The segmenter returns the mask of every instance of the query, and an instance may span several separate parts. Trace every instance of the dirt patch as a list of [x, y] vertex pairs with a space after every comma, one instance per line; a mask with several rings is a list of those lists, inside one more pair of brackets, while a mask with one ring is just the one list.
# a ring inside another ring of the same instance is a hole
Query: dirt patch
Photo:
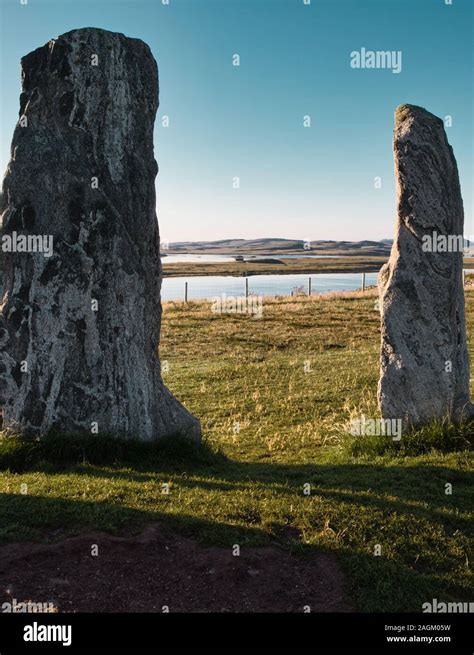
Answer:
[[[135, 537], [118, 537], [99, 532], [81, 535], [48, 545], [24, 543], [8, 544], [0, 547], [0, 604], [8, 601], [44, 603], [52, 602], [59, 612], [162, 612], [165, 605], [172, 612], [303, 612], [306, 605], [313, 612], [350, 612], [354, 609], [345, 592], [345, 580], [335, 557], [327, 554], [318, 554], [308, 557], [297, 556], [280, 546], [258, 547], [241, 547], [239, 556], [234, 556], [231, 548], [204, 547], [192, 539], [181, 536], [154, 523]], [[92, 556], [91, 550], [95, 543], [98, 547], [98, 556]]]

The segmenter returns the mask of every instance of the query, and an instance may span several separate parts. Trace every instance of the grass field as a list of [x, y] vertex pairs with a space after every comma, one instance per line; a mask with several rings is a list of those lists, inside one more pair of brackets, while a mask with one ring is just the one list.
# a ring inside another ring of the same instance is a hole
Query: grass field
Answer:
[[[119, 453], [116, 459], [87, 445], [74, 456], [75, 463], [45, 463], [35, 444], [19, 448], [3, 443], [0, 454], [0, 537], [2, 541], [58, 539], [84, 530], [137, 531], [147, 522], [159, 520], [206, 543], [242, 547], [280, 541], [303, 557], [317, 549], [337, 554], [349, 582], [349, 594], [360, 611], [420, 611], [422, 603], [434, 599], [455, 601], [472, 600], [472, 521], [473, 491], [472, 456], [464, 447], [469, 429], [461, 435], [434, 431], [435, 448], [422, 448], [416, 439], [375, 449], [354, 449], [356, 438], [348, 439], [345, 425], [352, 416], [377, 417], [375, 392], [378, 375], [379, 319], [373, 292], [265, 301], [262, 318], [235, 314], [213, 314], [207, 303], [168, 304], [164, 307], [161, 354], [168, 386], [202, 422], [206, 445], [199, 454], [187, 449], [184, 457], [168, 446], [155, 457], [132, 447], [128, 456]], [[466, 291], [469, 334], [474, 328], [474, 291]], [[290, 528], [294, 536], [288, 543], [282, 537]], [[446, 483], [452, 484], [452, 495], [445, 494]], [[451, 451], [455, 438], [459, 438], [459, 449]], [[380, 556], [373, 555], [376, 544], [381, 546]], [[169, 484], [170, 494], [162, 493], [164, 483]]]

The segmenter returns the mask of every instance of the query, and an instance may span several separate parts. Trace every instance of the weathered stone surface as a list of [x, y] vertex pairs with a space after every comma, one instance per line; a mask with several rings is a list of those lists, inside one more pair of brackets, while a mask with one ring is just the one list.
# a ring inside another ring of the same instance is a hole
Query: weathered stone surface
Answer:
[[382, 319], [381, 370], [378, 392], [379, 405], [383, 418], [401, 418], [406, 425], [420, 425], [433, 419], [449, 416], [456, 421], [472, 416], [472, 409], [469, 400], [469, 361], [467, 348], [462, 275], [462, 245], [455, 252], [429, 252], [432, 236], [438, 246], [449, 236], [459, 236], [462, 243], [464, 215], [456, 162], [440, 119], [420, 107], [402, 104], [395, 113], [394, 148], [398, 213], [396, 233], [389, 261], [382, 269], [379, 276], [379, 288]]
[[153, 152], [153, 126], [158, 104], [157, 64], [145, 42], [99, 29], [88, 28], [70, 31], [22, 58], [23, 91], [20, 100], [20, 120], [14, 132], [10, 161], [3, 185], [6, 207], [2, 215], [4, 234], [53, 235], [55, 253], [49, 258], [40, 253], [4, 253], [4, 285], [0, 319], [1, 377], [0, 402], [4, 409], [4, 428], [24, 434], [43, 435], [52, 429], [76, 433], [90, 432], [94, 422], [100, 432], [152, 441], [179, 433], [199, 440], [200, 424], [163, 386], [157, 354], [161, 322], [159, 236], [155, 208], [154, 179], [158, 171]]

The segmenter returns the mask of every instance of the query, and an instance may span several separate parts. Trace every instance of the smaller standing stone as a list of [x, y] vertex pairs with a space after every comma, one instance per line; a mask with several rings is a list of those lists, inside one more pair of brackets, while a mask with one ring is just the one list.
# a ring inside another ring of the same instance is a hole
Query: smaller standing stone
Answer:
[[473, 414], [469, 394], [469, 359], [467, 349], [463, 283], [462, 279], [464, 215], [456, 162], [445, 133], [443, 121], [422, 108], [403, 104], [395, 112], [394, 150], [397, 191], [397, 227], [390, 258], [379, 274], [379, 286], [382, 321], [381, 352], [381, 372], [378, 390], [379, 405], [383, 418], [402, 419], [405, 426], [415, 426], [448, 416], [455, 421], [468, 418]]

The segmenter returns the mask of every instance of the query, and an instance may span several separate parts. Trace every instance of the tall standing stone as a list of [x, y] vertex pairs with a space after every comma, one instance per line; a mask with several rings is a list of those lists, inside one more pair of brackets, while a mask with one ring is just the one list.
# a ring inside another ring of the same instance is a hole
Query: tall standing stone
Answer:
[[379, 276], [379, 288], [382, 319], [381, 372], [378, 391], [379, 405], [383, 418], [401, 418], [406, 426], [420, 425], [434, 419], [450, 416], [455, 422], [472, 415], [469, 394], [469, 361], [467, 348], [462, 275], [463, 259], [463, 206], [456, 162], [441, 120], [420, 107], [403, 105], [397, 108], [395, 116], [394, 149], [398, 212], [396, 233], [389, 261], [382, 269]]
[[9, 164], [3, 186], [6, 206], [2, 215], [4, 235], [52, 235], [55, 250], [49, 258], [42, 252], [4, 253], [3, 300], [0, 316], [0, 401], [4, 411], [3, 429], [25, 435], [42, 436], [52, 430], [68, 433], [105, 433], [151, 441], [178, 434], [197, 440], [201, 437], [199, 423], [163, 385], [157, 351], [160, 336], [161, 306], [160, 302], [161, 272], [154, 180], [158, 170], [153, 151], [153, 127], [158, 104], [157, 65], [146, 43], [99, 29], [89, 28], [71, 31], [23, 57], [20, 119], [14, 133]]

